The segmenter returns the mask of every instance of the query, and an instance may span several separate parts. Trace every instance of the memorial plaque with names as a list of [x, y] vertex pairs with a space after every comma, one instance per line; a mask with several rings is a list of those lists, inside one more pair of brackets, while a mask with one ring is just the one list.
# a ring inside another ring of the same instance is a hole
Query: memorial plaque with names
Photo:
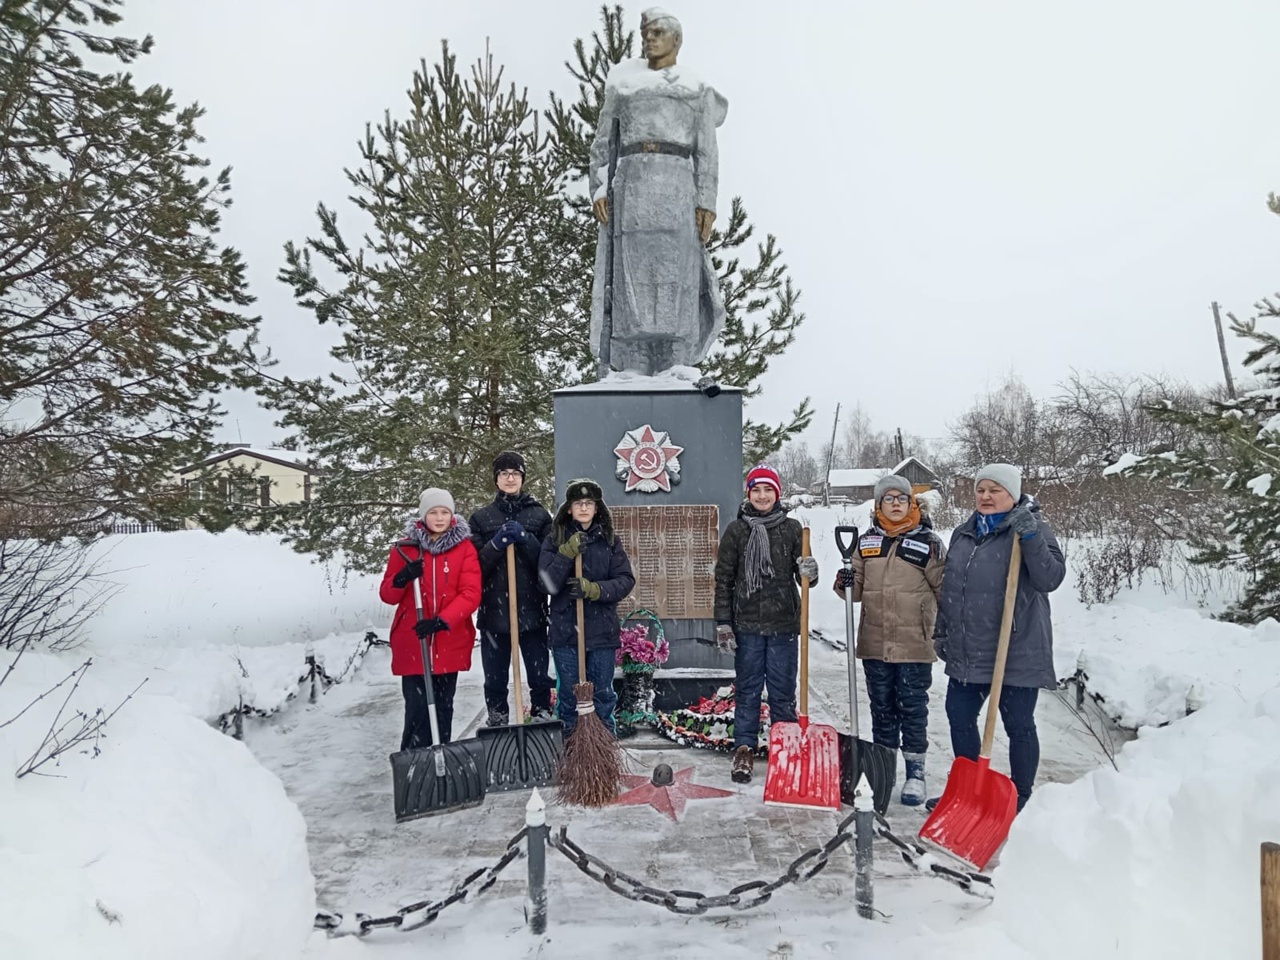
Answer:
[[657, 505], [653, 506], [610, 506], [614, 527], [630, 559], [636, 579], [635, 590], [618, 605], [621, 617], [637, 609], [648, 609], [664, 619], [710, 619], [714, 615], [714, 570], [718, 554], [719, 532], [719, 513], [717, 505]]

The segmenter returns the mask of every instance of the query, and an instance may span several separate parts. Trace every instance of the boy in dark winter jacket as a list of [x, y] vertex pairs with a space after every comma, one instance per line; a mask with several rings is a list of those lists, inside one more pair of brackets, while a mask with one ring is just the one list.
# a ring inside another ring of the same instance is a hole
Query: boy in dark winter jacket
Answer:
[[811, 584], [818, 579], [817, 559], [801, 557], [802, 529], [798, 521], [788, 518], [779, 501], [782, 484], [775, 470], [761, 464], [748, 473], [746, 484], [747, 498], [721, 540], [715, 575], [716, 642], [722, 651], [735, 653], [735, 691], [733, 781], [749, 783], [758, 739], [761, 695], [767, 685], [771, 721], [795, 722], [800, 608], [798, 585], [802, 576]]
[[[593, 480], [580, 479], [569, 482], [565, 503], [558, 510], [549, 536], [543, 542], [539, 563], [540, 582], [550, 595], [550, 643], [557, 673], [557, 703], [566, 738], [577, 723], [577, 707], [572, 688], [578, 681], [576, 600], [584, 600], [586, 679], [594, 685], [593, 708], [608, 729], [616, 733], [614, 707], [617, 699], [613, 686], [616, 651], [621, 646], [617, 604], [632, 591], [635, 581], [629, 559], [614, 531], [601, 486]], [[575, 558], [582, 556], [582, 578], [575, 576]]]
[[860, 537], [852, 556], [852, 570], [839, 570], [834, 589], [840, 597], [852, 586], [854, 602], [861, 601], [861, 617], [856, 656], [862, 660], [871, 709], [874, 742], [902, 752], [907, 773], [899, 801], [911, 807], [926, 802], [924, 761], [927, 747], [928, 700], [935, 657], [932, 640], [945, 560], [945, 548], [915, 498], [910, 481], [899, 475], [881, 477], [874, 489], [873, 525]]
[[512, 643], [509, 611], [508, 548], [515, 548], [515, 584], [520, 650], [531, 695], [530, 707], [533, 719], [551, 719], [551, 686], [547, 632], [546, 597], [538, 583], [537, 569], [541, 544], [551, 525], [551, 515], [539, 502], [523, 490], [526, 472], [525, 460], [518, 452], [506, 451], [497, 455], [492, 466], [497, 491], [493, 502], [474, 512], [469, 521], [472, 538], [478, 552], [483, 584], [478, 620], [488, 727], [510, 724], [508, 705], [508, 680], [511, 670]]
[[[466, 522], [454, 513], [454, 500], [448, 491], [434, 488], [424, 491], [420, 499], [420, 519], [409, 522], [402, 539], [393, 545], [379, 593], [384, 603], [397, 606], [390, 632], [393, 674], [401, 676], [406, 709], [401, 751], [433, 744], [428, 715], [421, 640], [428, 639], [433, 690], [442, 744], [451, 742], [453, 708], [458, 672], [470, 669], [475, 632], [472, 616], [480, 602], [481, 584], [479, 564]], [[419, 620], [412, 583], [420, 578], [423, 610]]]

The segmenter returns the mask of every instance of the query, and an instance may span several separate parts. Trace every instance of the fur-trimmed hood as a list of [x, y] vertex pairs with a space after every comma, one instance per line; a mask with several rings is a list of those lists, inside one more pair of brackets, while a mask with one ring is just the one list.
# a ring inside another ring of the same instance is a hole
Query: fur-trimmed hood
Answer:
[[471, 536], [470, 527], [461, 515], [455, 514], [451, 525], [438, 539], [432, 540], [423, 520], [408, 520], [397, 546], [415, 545], [425, 553], [438, 554], [446, 552]]
[[571, 503], [576, 500], [590, 498], [595, 502], [596, 514], [591, 526], [598, 527], [606, 544], [612, 544], [614, 540], [614, 530], [611, 514], [604, 501], [602, 487], [596, 481], [585, 478], [571, 480], [567, 486], [565, 500], [560, 506], [553, 520], [554, 532], [554, 542], [557, 546], [564, 543], [569, 535], [569, 528], [573, 521], [571, 515]]

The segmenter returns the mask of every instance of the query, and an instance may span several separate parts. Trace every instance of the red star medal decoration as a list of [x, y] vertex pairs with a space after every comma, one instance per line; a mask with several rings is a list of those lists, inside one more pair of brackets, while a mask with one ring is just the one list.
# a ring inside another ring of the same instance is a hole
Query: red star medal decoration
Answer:
[[679, 481], [680, 467], [679, 456], [685, 449], [672, 443], [667, 432], [656, 431], [648, 424], [636, 429], [627, 431], [614, 451], [618, 458], [615, 475], [626, 482], [625, 492], [636, 490], [646, 493], [661, 491], [670, 492], [672, 483]]
[[733, 796], [733, 791], [690, 783], [694, 770], [693, 766], [676, 772], [672, 783], [662, 786], [655, 786], [647, 776], [624, 775], [624, 779], [630, 789], [618, 797], [615, 803], [619, 805], [650, 805], [676, 823], [688, 800]]

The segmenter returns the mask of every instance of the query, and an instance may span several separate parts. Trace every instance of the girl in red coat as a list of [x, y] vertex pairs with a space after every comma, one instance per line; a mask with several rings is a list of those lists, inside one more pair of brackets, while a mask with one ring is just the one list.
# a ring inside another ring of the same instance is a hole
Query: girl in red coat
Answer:
[[[382, 601], [397, 606], [390, 633], [393, 675], [401, 676], [406, 715], [400, 750], [432, 745], [433, 741], [427, 711], [421, 639], [426, 639], [430, 648], [433, 689], [442, 743], [450, 743], [454, 701], [458, 672], [470, 669], [475, 630], [472, 618], [481, 599], [481, 571], [469, 529], [462, 517], [455, 514], [453, 497], [444, 489], [430, 488], [420, 496], [420, 519], [407, 525], [403, 538], [393, 546], [380, 588]], [[420, 579], [424, 615], [418, 620], [412, 582]]]

